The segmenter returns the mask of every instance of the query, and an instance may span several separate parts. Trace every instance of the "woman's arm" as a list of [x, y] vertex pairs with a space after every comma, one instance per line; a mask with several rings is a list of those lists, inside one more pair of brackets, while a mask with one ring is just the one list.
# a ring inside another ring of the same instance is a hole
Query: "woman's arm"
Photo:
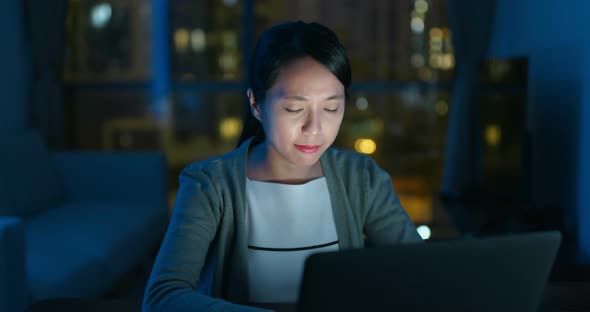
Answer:
[[368, 205], [368, 209], [365, 221], [364, 232], [367, 238], [367, 245], [372, 246], [389, 245], [398, 243], [419, 242], [423, 241], [417, 232], [415, 226], [403, 208], [395, 191], [393, 185], [390, 175], [371, 160], [370, 165], [365, 172], [365, 184], [367, 187], [365, 194], [365, 201]]
[[224, 300], [207, 296], [196, 291], [201, 273], [209, 247], [215, 236], [222, 212], [219, 202], [219, 196], [215, 190], [209, 176], [203, 171], [185, 169], [180, 176], [180, 186], [170, 224], [153, 267], [145, 293], [142, 311], [260, 311], [260, 309], [234, 304]]

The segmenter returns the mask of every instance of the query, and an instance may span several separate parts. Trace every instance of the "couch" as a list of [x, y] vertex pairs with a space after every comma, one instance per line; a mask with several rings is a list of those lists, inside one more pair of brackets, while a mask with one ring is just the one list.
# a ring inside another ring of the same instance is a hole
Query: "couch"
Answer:
[[22, 311], [29, 305], [40, 300], [61, 297], [99, 297], [105, 295], [128, 274], [156, 252], [168, 224], [167, 193], [166, 183], [167, 171], [164, 157], [156, 152], [49, 152], [37, 132], [30, 130], [0, 133], [0, 311]]

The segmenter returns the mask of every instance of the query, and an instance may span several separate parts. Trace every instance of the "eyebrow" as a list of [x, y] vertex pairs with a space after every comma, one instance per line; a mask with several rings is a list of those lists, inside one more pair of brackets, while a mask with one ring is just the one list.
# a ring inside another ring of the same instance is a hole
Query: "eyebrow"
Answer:
[[[300, 101], [305, 101], [309, 100], [304, 96], [296, 95], [292, 95], [290, 96], [285, 96], [283, 97], [284, 99]], [[344, 96], [342, 95], [332, 95], [325, 99], [326, 100], [333, 100], [344, 99]]]

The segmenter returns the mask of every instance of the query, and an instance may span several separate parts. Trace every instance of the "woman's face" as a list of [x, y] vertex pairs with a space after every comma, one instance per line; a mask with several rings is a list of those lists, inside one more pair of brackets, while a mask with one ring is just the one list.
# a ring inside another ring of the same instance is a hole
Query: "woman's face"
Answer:
[[345, 90], [341, 82], [326, 67], [309, 57], [305, 57], [292, 63], [281, 70], [274, 84], [267, 92], [266, 99], [262, 105], [256, 105], [250, 95], [254, 116], [262, 123], [265, 133], [269, 156], [280, 161], [285, 161], [294, 167], [310, 167], [317, 163], [320, 157], [333, 142], [337, 136], [343, 117], [345, 106]]

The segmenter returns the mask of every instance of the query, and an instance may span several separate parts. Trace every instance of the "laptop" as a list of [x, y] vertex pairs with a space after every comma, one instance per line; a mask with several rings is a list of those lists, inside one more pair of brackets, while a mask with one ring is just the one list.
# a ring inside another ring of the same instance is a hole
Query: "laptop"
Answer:
[[561, 241], [561, 234], [557, 232], [537, 232], [532, 233], [493, 237], [402, 245], [313, 254], [306, 261], [297, 310], [302, 312], [315, 311], [411, 311], [422, 312], [445, 311], [516, 311], [521, 312], [537, 310]]

